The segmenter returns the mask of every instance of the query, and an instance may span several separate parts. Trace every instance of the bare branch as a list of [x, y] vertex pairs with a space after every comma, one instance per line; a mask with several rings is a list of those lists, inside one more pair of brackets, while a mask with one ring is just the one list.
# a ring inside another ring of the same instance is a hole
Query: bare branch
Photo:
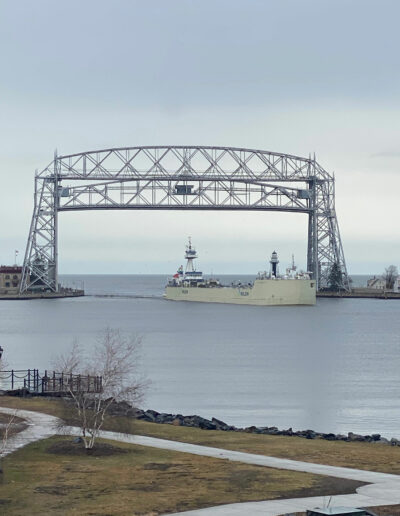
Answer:
[[15, 424], [15, 419], [17, 418], [17, 414], [18, 410], [16, 409], [10, 416], [8, 421], [7, 422], [3, 431], [2, 439], [0, 447], [0, 457], [2, 457], [5, 451], [7, 444], [8, 439], [10, 435], [12, 429]]
[[77, 340], [76, 336], [73, 340], [71, 350], [65, 354], [61, 354], [53, 361], [52, 366], [54, 370], [64, 373], [68, 374], [75, 373], [79, 368], [82, 363], [82, 351]]
[[398, 276], [398, 271], [396, 266], [392, 265], [389, 266], [389, 267], [385, 269], [385, 272], [382, 277], [385, 280], [386, 284], [386, 289], [391, 290], [393, 290], [396, 281]]

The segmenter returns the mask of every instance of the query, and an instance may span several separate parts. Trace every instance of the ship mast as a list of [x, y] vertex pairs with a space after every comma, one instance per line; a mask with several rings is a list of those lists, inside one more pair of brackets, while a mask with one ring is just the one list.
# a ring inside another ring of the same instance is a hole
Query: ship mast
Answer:
[[186, 247], [185, 258], [187, 261], [186, 265], [185, 274], [195, 273], [195, 268], [193, 262], [193, 260], [197, 258], [198, 256], [195, 249], [192, 246], [191, 237], [188, 237], [188, 244]]

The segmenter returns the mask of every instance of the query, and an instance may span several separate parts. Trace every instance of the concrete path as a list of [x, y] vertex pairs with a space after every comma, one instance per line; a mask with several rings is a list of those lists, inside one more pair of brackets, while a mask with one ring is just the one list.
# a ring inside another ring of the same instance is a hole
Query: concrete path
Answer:
[[[331, 505], [363, 507], [396, 504], [400, 504], [400, 476], [376, 472], [317, 464], [233, 451], [142, 436], [102, 431], [101, 437], [108, 439], [122, 442], [223, 459], [262, 466], [304, 472], [360, 481], [370, 483], [361, 487], [353, 494], [333, 496]], [[276, 500], [224, 505], [205, 509], [183, 512], [178, 515], [220, 516], [235, 515], [247, 516], [252, 515], [274, 516], [292, 512], [298, 512], [322, 506], [328, 501], [329, 497], [312, 497], [283, 500]], [[29, 427], [9, 440], [5, 453], [9, 453], [31, 442], [48, 437], [60, 432], [57, 428], [58, 418], [45, 414], [22, 410], [18, 410], [17, 415], [28, 422]], [[70, 435], [77, 435], [80, 431], [76, 428], [68, 427], [64, 432]], [[7, 413], [15, 413], [14, 409], [8, 409], [0, 407], [0, 412]]]
[[4, 449], [0, 454], [0, 456], [5, 456], [22, 447], [32, 442], [49, 437], [57, 433], [58, 418], [47, 414], [23, 410], [18, 410], [0, 407], [0, 412], [3, 413], [12, 415], [13, 414], [25, 420], [28, 427], [24, 430], [9, 438]]

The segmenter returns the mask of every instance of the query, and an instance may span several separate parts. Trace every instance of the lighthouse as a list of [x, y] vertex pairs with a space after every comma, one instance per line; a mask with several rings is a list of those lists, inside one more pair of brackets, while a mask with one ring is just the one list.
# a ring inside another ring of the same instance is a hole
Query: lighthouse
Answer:
[[271, 256], [270, 262], [271, 266], [270, 271], [271, 277], [277, 277], [279, 272], [278, 267], [279, 262], [277, 253], [274, 251]]

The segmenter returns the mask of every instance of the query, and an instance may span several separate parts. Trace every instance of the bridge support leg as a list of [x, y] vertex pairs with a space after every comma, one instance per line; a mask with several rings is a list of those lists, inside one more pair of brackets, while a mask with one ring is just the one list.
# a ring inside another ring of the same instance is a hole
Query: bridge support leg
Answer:
[[316, 285], [317, 291], [319, 286], [319, 278], [317, 262], [318, 258], [317, 253], [317, 242], [316, 219], [316, 215], [315, 211], [309, 214], [308, 227], [308, 235], [307, 258], [307, 271], [312, 272], [312, 278], [316, 280]]
[[56, 175], [47, 177], [35, 176], [35, 194], [34, 211], [30, 228], [27, 246], [24, 261], [20, 289], [20, 293], [31, 291], [41, 291], [58, 292], [57, 252], [58, 180]]
[[310, 195], [309, 200], [309, 206], [311, 210], [309, 213], [308, 224], [308, 234], [307, 257], [307, 271], [312, 272], [312, 277], [316, 282], [316, 288], [319, 289], [319, 277], [318, 254], [318, 227], [317, 220], [316, 197], [316, 185], [315, 178], [308, 183]]
[[308, 183], [310, 192], [309, 207], [310, 208], [308, 226], [308, 250], [307, 260], [308, 270], [313, 271], [313, 276], [316, 280], [317, 291], [329, 287], [329, 282], [330, 272], [335, 263], [340, 268], [342, 275], [342, 280], [341, 289], [350, 290], [349, 282], [335, 209], [335, 203], [334, 178], [321, 180], [315, 176]]

